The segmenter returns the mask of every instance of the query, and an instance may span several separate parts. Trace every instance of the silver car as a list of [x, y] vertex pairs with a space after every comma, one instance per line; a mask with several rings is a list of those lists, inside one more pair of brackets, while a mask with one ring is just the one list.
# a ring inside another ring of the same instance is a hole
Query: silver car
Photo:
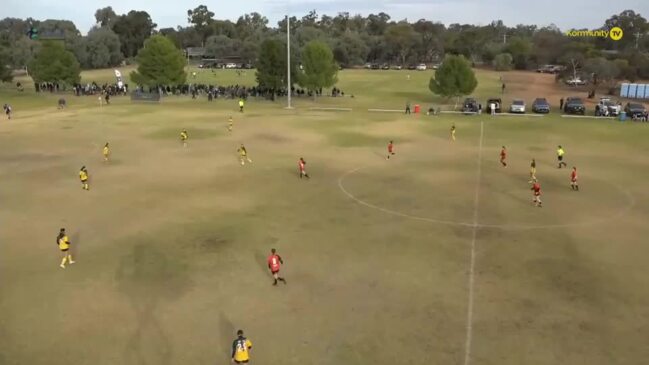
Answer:
[[525, 101], [521, 99], [514, 99], [510, 107], [510, 112], [513, 113], [525, 113], [526, 105], [525, 106]]

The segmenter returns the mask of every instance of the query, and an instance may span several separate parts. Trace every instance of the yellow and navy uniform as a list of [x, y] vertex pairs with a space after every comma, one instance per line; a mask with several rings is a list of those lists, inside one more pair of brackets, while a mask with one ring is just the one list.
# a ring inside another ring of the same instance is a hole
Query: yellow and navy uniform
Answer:
[[67, 251], [69, 248], [70, 244], [68, 236], [64, 234], [62, 234], [57, 237], [57, 242], [60, 250], [63, 251]]
[[232, 348], [232, 359], [237, 363], [247, 363], [250, 359], [250, 354], [249, 352], [252, 347], [251, 341], [246, 338], [242, 336], [240, 336], [233, 341]]
[[87, 171], [83, 170], [80, 170], [79, 175], [81, 182], [86, 182], [88, 180], [88, 176]]
[[180, 137], [182, 141], [186, 141], [188, 138], [188, 133], [186, 131], [182, 131], [180, 135]]
[[241, 156], [247, 156], [247, 152], [245, 146], [244, 148], [243, 146], [239, 148], [238, 151], [239, 152]]
[[109, 147], [107, 146], [106, 145], [103, 149], [103, 154], [105, 157], [109, 157], [108, 156], [110, 153]]
[[558, 148], [557, 151], [557, 155], [560, 161], [562, 159], [565, 153], [566, 152], [562, 149], [564, 148]]

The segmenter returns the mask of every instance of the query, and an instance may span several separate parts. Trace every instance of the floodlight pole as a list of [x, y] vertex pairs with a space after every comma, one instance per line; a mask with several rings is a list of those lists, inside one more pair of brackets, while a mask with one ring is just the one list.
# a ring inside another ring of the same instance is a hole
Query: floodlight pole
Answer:
[[287, 29], [287, 93], [288, 97], [287, 102], [287, 109], [292, 109], [291, 100], [291, 92], [292, 94], [291, 85], [291, 64], [290, 41], [290, 19], [287, 13], [286, 19]]

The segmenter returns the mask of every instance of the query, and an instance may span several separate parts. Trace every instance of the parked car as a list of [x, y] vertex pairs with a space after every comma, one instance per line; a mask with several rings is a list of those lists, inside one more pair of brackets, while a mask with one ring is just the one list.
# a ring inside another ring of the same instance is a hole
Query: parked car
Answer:
[[413, 64], [414, 65], [408, 65], [407, 69], [410, 70], [416, 70], [417, 68], [417, 66]]
[[587, 85], [587, 81], [580, 79], [582, 78], [576, 77], [578, 78], [571, 78], [565, 81], [566, 84], [572, 86], [580, 86]]
[[536, 98], [533, 102], [532, 107], [532, 111], [535, 113], [549, 113], [550, 111], [550, 105], [545, 98]]
[[488, 113], [491, 113], [491, 104], [495, 104], [495, 112], [497, 113], [501, 113], [502, 111], [501, 106], [502, 108], [502, 100], [499, 98], [492, 98], [487, 100], [485, 111]]
[[398, 70], [402, 70], [403, 67], [400, 65], [395, 65], [391, 67], [393, 68], [391, 69]]
[[473, 98], [466, 98], [463, 103], [462, 112], [467, 114], [472, 113], [478, 113], [479, 109], [479, 105], [477, 101]]
[[237, 64], [235, 63], [227, 63], [226, 65], [225, 63], [225, 68], [228, 69], [235, 69], [237, 68]]
[[389, 70], [390, 68], [389, 64], [383, 64], [381, 67], [382, 70]]
[[563, 66], [555, 65], [547, 64], [549, 65], [544, 65], [538, 68], [536, 71], [540, 73], [548, 73], [555, 74], [560, 72], [563, 71], [564, 67]]
[[439, 64], [434, 64], [433, 66], [432, 64], [432, 69], [435, 70], [437, 70], [439, 68]]
[[525, 113], [526, 109], [526, 105], [524, 100], [520, 99], [514, 99], [510, 107], [510, 112], [513, 113]]
[[427, 68], [426, 64], [420, 63], [422, 64], [420, 64], [416, 66], [416, 70], [421, 71], [425, 71]]
[[628, 102], [623, 110], [626, 112], [628, 118], [640, 118], [646, 115], [647, 111], [644, 105], [639, 103], [638, 103]]
[[595, 108], [595, 116], [617, 116], [620, 114], [622, 107], [620, 103], [615, 102], [609, 98], [601, 98]]
[[371, 69], [374, 70], [378, 70], [380, 69], [380, 65], [377, 63], [375, 63], [371, 65]]
[[579, 114], [584, 115], [585, 113], [585, 107], [583, 102], [580, 98], [576, 97], [568, 97], [565, 102], [564, 105], [564, 113], [569, 114]]
[[252, 69], [255, 67], [252, 64], [248, 63], [243, 65], [243, 69]]
[[372, 64], [370, 63], [366, 63], [364, 66], [365, 69], [371, 69]]

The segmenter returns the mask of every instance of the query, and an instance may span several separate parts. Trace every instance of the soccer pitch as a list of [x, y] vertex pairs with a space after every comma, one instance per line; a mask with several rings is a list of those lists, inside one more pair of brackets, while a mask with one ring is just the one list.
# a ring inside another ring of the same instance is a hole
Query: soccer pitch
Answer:
[[[426, 88], [430, 72], [344, 70], [338, 76], [346, 98], [295, 99], [296, 109], [286, 110], [282, 101], [249, 100], [244, 114], [238, 113], [236, 101], [166, 97], [160, 105], [134, 104], [126, 97], [114, 97], [109, 106], [98, 107], [96, 97], [67, 97], [68, 108], [56, 110], [58, 96], [0, 91], [0, 97], [14, 106], [14, 119], [0, 121], [0, 243], [0, 364], [222, 364], [228, 362], [236, 329], [243, 329], [253, 344], [251, 364], [518, 364], [642, 364], [649, 356], [646, 334], [649, 323], [649, 280], [647, 271], [649, 125], [600, 119], [572, 119], [553, 114], [544, 117], [439, 115], [435, 116], [366, 112], [371, 108], [401, 109], [408, 100], [424, 107], [450, 103], [435, 99]], [[76, 263], [62, 270], [55, 237], [62, 226], [68, 230]], [[285, 258], [282, 272], [289, 284], [274, 287], [265, 262], [273, 247]], [[536, 86], [525, 73], [511, 73], [506, 102]], [[480, 71], [478, 97], [482, 100], [499, 91], [498, 73]], [[544, 206], [532, 206], [528, 167], [535, 158]], [[254, 71], [243, 76], [227, 73], [200, 75], [204, 81], [253, 83]], [[77, 172], [85, 164], [90, 174], [90, 191], [82, 191]], [[580, 192], [571, 191], [569, 173], [573, 165], [580, 169]], [[244, 143], [254, 163], [240, 166], [236, 149]], [[568, 168], [557, 169], [555, 149], [564, 146]], [[299, 179], [297, 161], [304, 156], [311, 179]], [[104, 163], [100, 148], [110, 141], [112, 161]], [[508, 147], [508, 168], [499, 165], [500, 147]], [[551, 102], [566, 93], [543, 85]], [[110, 69], [83, 78], [109, 81]], [[183, 148], [178, 135], [183, 128], [189, 132], [188, 148]], [[386, 144], [393, 139], [396, 154], [387, 161]], [[350, 112], [311, 110], [317, 107], [352, 108]], [[234, 131], [227, 132], [228, 116], [234, 117]], [[457, 127], [457, 141], [451, 141], [449, 129]]]

